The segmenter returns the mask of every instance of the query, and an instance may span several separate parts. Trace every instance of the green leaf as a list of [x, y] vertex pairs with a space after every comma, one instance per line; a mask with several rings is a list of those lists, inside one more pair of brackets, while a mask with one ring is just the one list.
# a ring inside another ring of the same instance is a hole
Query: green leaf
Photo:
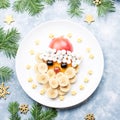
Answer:
[[41, 12], [44, 8], [44, 7], [40, 0], [16, 0], [13, 5], [13, 9], [18, 12], [21, 12], [22, 13], [26, 11], [31, 15], [33, 16]]
[[13, 70], [8, 67], [6, 67], [2, 66], [1, 68], [0, 66], [0, 82], [5, 82], [9, 80], [13, 73]]
[[5, 34], [5, 30], [4, 32], [3, 28], [0, 28], [0, 52], [6, 53], [5, 54], [6, 56], [10, 58], [13, 57], [15, 57], [17, 52], [18, 46], [18, 40], [20, 39], [20, 35], [17, 30], [18, 29], [13, 28], [10, 30], [8, 30]]
[[0, 0], [0, 9], [3, 8], [7, 8], [11, 5], [10, 4], [9, 0]]
[[108, 1], [103, 0], [101, 4], [100, 5], [99, 4], [97, 8], [98, 10], [98, 16], [103, 16], [107, 14], [109, 12], [115, 12], [115, 9], [113, 1], [106, 0]]
[[81, 4], [81, 0], [69, 0], [68, 6], [69, 4], [68, 13], [69, 14], [70, 14], [72, 18], [74, 16], [81, 17], [83, 12], [81, 8], [80, 9]]
[[53, 120], [53, 117], [54, 119], [57, 115], [57, 111], [54, 109], [48, 108], [50, 109], [45, 110], [42, 110], [42, 106], [40, 104], [36, 103], [34, 103], [30, 112], [32, 116], [32, 117], [27, 120]]
[[9, 102], [8, 110], [10, 113], [10, 115], [9, 120], [21, 120], [21, 118], [18, 114], [19, 108], [19, 104], [16, 102], [11, 102], [10, 104]]

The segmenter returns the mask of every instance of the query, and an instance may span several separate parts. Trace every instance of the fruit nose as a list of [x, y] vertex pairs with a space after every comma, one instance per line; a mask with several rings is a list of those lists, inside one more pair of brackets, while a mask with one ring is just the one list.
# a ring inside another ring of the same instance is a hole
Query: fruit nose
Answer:
[[60, 67], [59, 66], [55, 66], [54, 69], [54, 71], [56, 74], [60, 72]]

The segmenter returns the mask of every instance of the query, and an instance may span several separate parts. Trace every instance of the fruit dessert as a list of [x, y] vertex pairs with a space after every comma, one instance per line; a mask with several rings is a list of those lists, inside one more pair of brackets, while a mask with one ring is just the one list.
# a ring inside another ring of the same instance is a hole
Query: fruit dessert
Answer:
[[72, 84], [76, 82], [76, 75], [78, 72], [81, 61], [81, 57], [73, 52], [73, 47], [69, 40], [63, 37], [59, 37], [57, 38], [53, 38], [49, 45], [47, 50], [44, 51], [37, 54], [36, 57], [36, 63], [34, 69], [35, 67], [36, 78], [37, 82], [43, 86], [43, 88], [41, 94], [46, 93], [48, 97], [54, 99], [58, 97], [66, 95], [70, 90], [72, 85]]

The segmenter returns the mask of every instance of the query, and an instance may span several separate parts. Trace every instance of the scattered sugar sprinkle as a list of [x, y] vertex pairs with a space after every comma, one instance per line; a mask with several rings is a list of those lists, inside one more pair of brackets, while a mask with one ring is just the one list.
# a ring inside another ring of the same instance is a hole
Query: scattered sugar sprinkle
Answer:
[[82, 86], [81, 84], [79, 87], [80, 90], [83, 90], [84, 88], [83, 84]]
[[88, 83], [89, 81], [89, 79], [88, 78], [84, 78], [84, 83]]
[[81, 37], [80, 39], [79, 37], [77, 40], [78, 43], [81, 43], [82, 41]]
[[33, 80], [32, 76], [31, 78], [30, 76], [28, 79], [28, 82], [32, 82]]
[[32, 67], [29, 65], [30, 64], [26, 65], [26, 69], [28, 70]]
[[86, 48], [86, 50], [89, 54], [91, 52], [91, 48]]
[[93, 71], [92, 70], [88, 70], [88, 74], [91, 75], [93, 74]]
[[62, 101], [64, 100], [64, 96], [59, 96], [59, 100]]
[[36, 40], [34, 41], [35, 45], [39, 45], [40, 44], [40, 40]]
[[68, 33], [67, 36], [69, 38], [73, 37], [72, 36], [72, 33]]
[[94, 59], [94, 55], [92, 54], [90, 54], [89, 57], [90, 59]]
[[37, 85], [36, 84], [32, 84], [32, 89], [36, 89], [37, 87]]
[[30, 55], [34, 55], [34, 53], [35, 53], [33, 49], [32, 49], [29, 51]]
[[44, 95], [45, 93], [45, 89], [41, 89], [40, 91], [40, 95]]
[[49, 38], [53, 39], [54, 38], [54, 34], [50, 33], [49, 36]]
[[72, 90], [71, 93], [71, 95], [75, 96], [77, 93], [75, 90]]

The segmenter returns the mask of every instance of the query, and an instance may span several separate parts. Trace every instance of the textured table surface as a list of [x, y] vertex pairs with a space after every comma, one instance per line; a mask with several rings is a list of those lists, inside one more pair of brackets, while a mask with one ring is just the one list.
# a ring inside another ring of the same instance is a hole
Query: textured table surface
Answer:
[[[19, 14], [15, 12], [10, 8], [4, 10], [0, 9], [0, 27], [4, 27], [4, 29], [9, 29], [7, 28], [15, 27], [20, 31], [21, 35], [21, 39], [33, 28], [41, 23], [51, 20], [67, 19], [82, 25], [89, 29], [95, 36], [97, 39], [103, 51], [104, 57], [104, 61], [105, 63], [103, 76], [98, 88], [97, 89], [92, 96], [91, 96], [84, 102], [72, 108], [68, 109], [61, 109], [63, 110], [58, 109], [58, 115], [55, 120], [83, 120], [85, 115], [89, 113], [93, 113], [95, 116], [96, 120], [120, 120], [120, 46], [120, 3], [116, 2], [115, 1], [116, 12], [108, 14], [106, 17], [97, 18], [96, 10], [92, 7], [82, 3], [82, 7], [88, 9], [84, 9], [84, 13], [85, 13], [82, 18], [74, 18], [76, 17], [71, 18], [66, 12], [68, 7], [67, 2], [63, 1], [57, 1], [56, 3], [51, 6], [46, 7], [40, 15], [33, 17], [29, 16], [27, 13], [21, 14]], [[17, 101], [20, 103], [26, 103], [30, 105], [31, 106], [33, 102], [33, 100], [27, 96], [27, 95], [23, 90], [18, 82], [16, 74], [14, 72], [14, 74], [10, 81], [5, 84], [10, 86], [9, 90], [11, 93], [7, 98], [6, 100], [2, 99], [0, 99], [0, 120], [8, 120], [9, 114], [7, 110], [8, 104], [8, 103], [13, 101]], [[5, 65], [11, 67], [15, 72], [15, 60], [6, 58], [1, 52], [0, 55], [0, 66], [1, 66]], [[94, 15], [95, 19], [95, 22], [89, 25], [85, 22], [84, 23], [84, 18], [86, 14], [90, 14]], [[10, 25], [8, 25], [3, 22], [6, 15], [10, 15], [9, 14], [14, 16], [15, 22]], [[30, 112], [26, 115], [21, 115], [23, 120], [29, 117], [30, 116]]]

